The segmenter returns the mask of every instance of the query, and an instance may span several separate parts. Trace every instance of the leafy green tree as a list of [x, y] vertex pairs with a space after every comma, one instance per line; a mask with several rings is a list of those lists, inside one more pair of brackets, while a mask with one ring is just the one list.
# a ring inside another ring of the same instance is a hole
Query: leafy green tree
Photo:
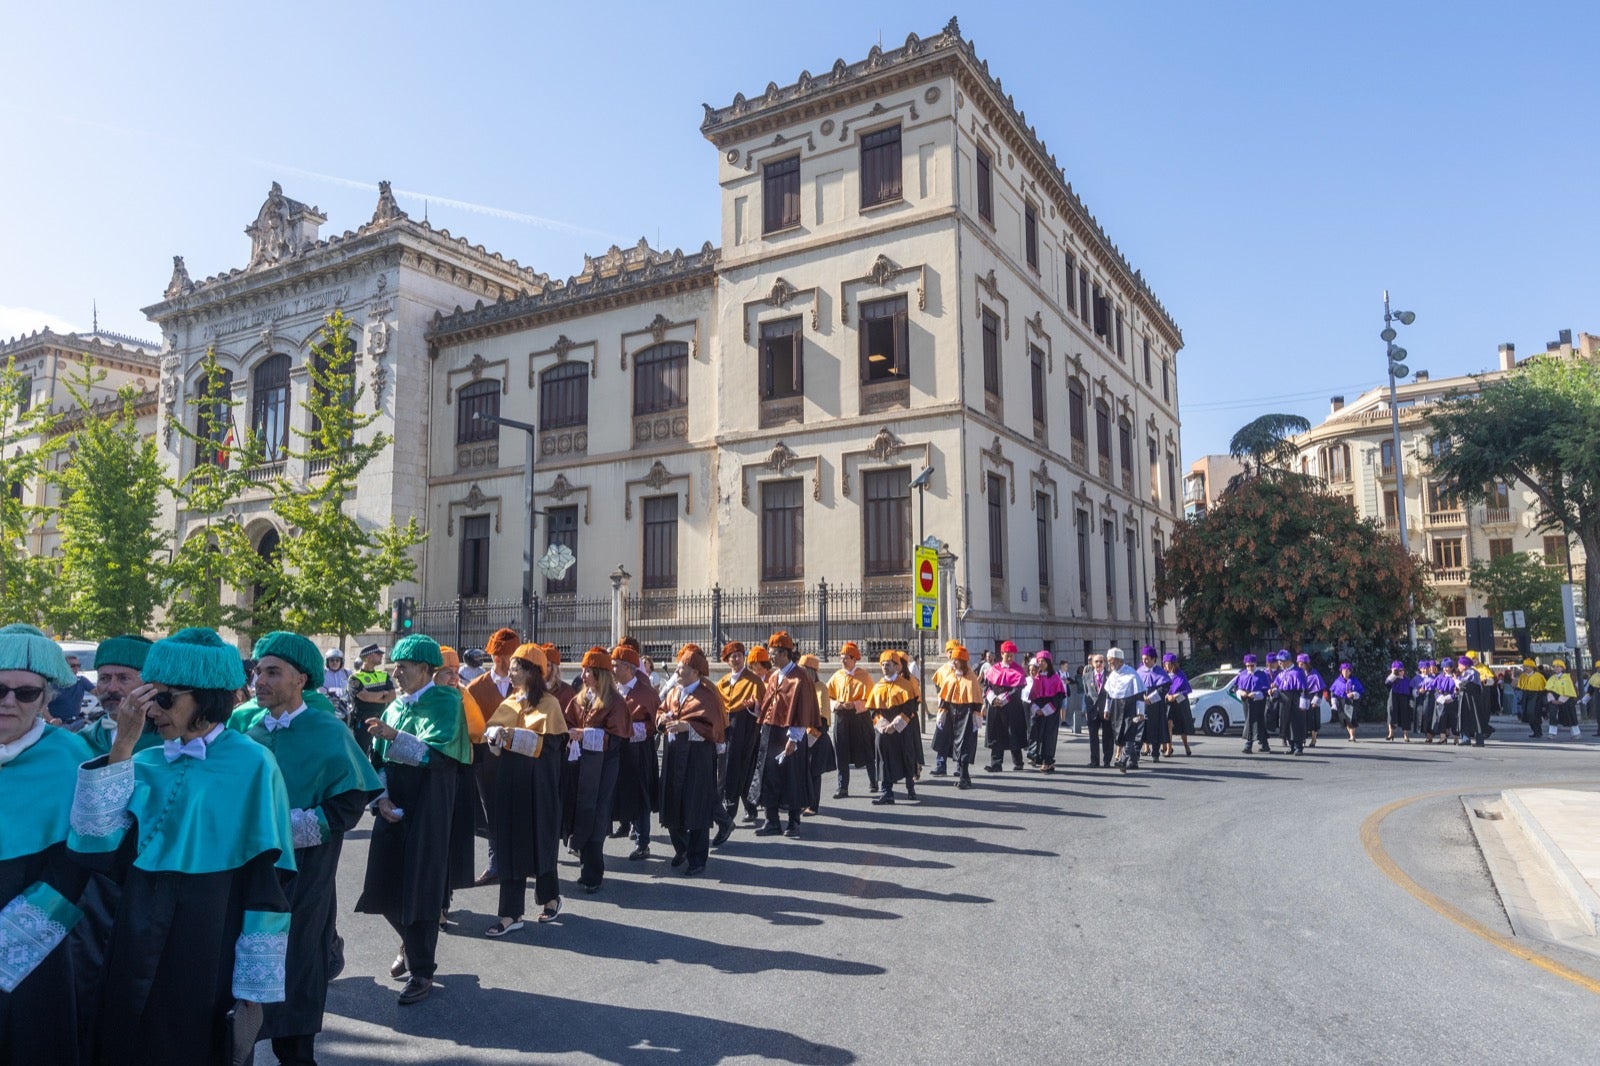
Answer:
[[1580, 540], [1587, 559], [1584, 600], [1590, 657], [1600, 651], [1600, 445], [1600, 363], [1588, 358], [1537, 357], [1501, 379], [1483, 382], [1477, 393], [1446, 398], [1428, 418], [1435, 434], [1449, 441], [1432, 456], [1429, 472], [1442, 489], [1471, 502], [1482, 501], [1496, 481], [1515, 482], [1533, 493], [1539, 504], [1539, 519], [1545, 528], [1562, 530]]
[[53, 517], [53, 507], [26, 502], [29, 493], [48, 479], [52, 453], [43, 444], [56, 430], [62, 416], [46, 407], [31, 405], [31, 378], [19, 371], [10, 357], [0, 369], [0, 620], [44, 625], [53, 569], [48, 560], [37, 557], [29, 542], [31, 535]]
[[1180, 625], [1197, 643], [1221, 652], [1257, 646], [1273, 631], [1289, 646], [1325, 641], [1340, 645], [1354, 645], [1393, 637], [1407, 627], [1409, 596], [1423, 604], [1427, 592], [1419, 564], [1374, 523], [1360, 519], [1346, 501], [1320, 490], [1311, 478], [1266, 476], [1241, 480], [1201, 516], [1180, 525], [1173, 537], [1155, 586], [1160, 602], [1177, 601]]
[[306, 461], [312, 477], [302, 485], [280, 477], [274, 484], [273, 510], [292, 531], [282, 544], [283, 575], [277, 597], [286, 626], [299, 632], [336, 634], [342, 639], [381, 625], [385, 595], [394, 584], [413, 578], [415, 566], [410, 550], [427, 537], [413, 516], [401, 527], [391, 519], [385, 527], [367, 530], [345, 510], [365, 469], [392, 444], [392, 437], [382, 432], [364, 433], [378, 417], [377, 411], [362, 413], [358, 406], [366, 390], [355, 383], [350, 321], [338, 309], [326, 319], [309, 367], [311, 386], [307, 400], [312, 429], [291, 431], [303, 444], [289, 455]]
[[[231, 629], [254, 637], [276, 627], [275, 596], [281, 572], [275, 560], [264, 559], [255, 550], [241, 516], [239, 500], [255, 486], [254, 474], [264, 463], [264, 448], [252, 430], [240, 435], [236, 413], [243, 402], [233, 397], [228, 373], [217, 363], [214, 351], [208, 350], [202, 360], [202, 393], [186, 401], [195, 412], [195, 429], [174, 416], [168, 423], [201, 458], [174, 489], [179, 508], [204, 518], [204, 523], [176, 546], [168, 572], [169, 590], [168, 624], [173, 627], [196, 626]], [[249, 603], [226, 603], [226, 589], [256, 591]]]
[[1508, 554], [1495, 559], [1474, 561], [1470, 566], [1469, 581], [1472, 588], [1485, 596], [1488, 613], [1498, 623], [1504, 611], [1524, 610], [1531, 639], [1538, 641], [1557, 641], [1562, 638], [1564, 627], [1561, 597], [1562, 573], [1546, 564], [1538, 554], [1530, 552]]
[[1230, 440], [1230, 456], [1243, 462], [1244, 472], [1240, 479], [1289, 470], [1298, 449], [1291, 438], [1310, 429], [1310, 421], [1298, 415], [1275, 413], [1260, 416], [1238, 430]]
[[85, 363], [82, 374], [66, 381], [76, 405], [63, 440], [69, 458], [56, 479], [63, 495], [57, 520], [62, 545], [55, 594], [50, 598], [47, 616], [58, 631], [91, 640], [148, 630], [165, 598], [167, 536], [157, 528], [168, 485], [154, 438], [142, 436], [137, 423], [138, 390], [126, 385], [109, 404], [94, 405], [90, 390], [107, 375]]

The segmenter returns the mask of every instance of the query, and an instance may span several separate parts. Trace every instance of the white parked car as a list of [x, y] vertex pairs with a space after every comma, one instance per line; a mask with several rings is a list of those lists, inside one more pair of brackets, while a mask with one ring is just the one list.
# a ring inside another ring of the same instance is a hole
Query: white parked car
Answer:
[[[1244, 719], [1243, 704], [1233, 691], [1239, 668], [1228, 664], [1224, 664], [1216, 670], [1191, 678], [1191, 709], [1198, 733], [1213, 736], [1223, 736], [1231, 730], [1242, 730]], [[1328, 702], [1319, 698], [1317, 702], [1322, 728], [1327, 728], [1332, 722], [1332, 709]], [[1269, 721], [1269, 730], [1276, 733], [1276, 723]]]

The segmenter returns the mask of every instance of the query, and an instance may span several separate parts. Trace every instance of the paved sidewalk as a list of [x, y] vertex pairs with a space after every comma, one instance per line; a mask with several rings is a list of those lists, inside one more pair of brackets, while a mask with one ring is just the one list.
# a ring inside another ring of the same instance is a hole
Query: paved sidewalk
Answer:
[[1577, 912], [1577, 916], [1590, 935], [1600, 934], [1600, 792], [1556, 789], [1518, 789], [1501, 794], [1509, 821], [1522, 832], [1533, 854]]

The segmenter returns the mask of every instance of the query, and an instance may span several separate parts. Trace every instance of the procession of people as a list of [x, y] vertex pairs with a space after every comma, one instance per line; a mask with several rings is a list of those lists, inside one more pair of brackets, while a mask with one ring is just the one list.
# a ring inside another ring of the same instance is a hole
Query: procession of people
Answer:
[[[249, 1061], [256, 1039], [268, 1040], [280, 1064], [313, 1064], [329, 982], [345, 967], [336, 879], [345, 834], [372, 814], [365, 873], [353, 911], [381, 916], [395, 933], [398, 1004], [414, 1005], [433, 993], [440, 932], [449, 928], [455, 891], [497, 887], [496, 919], [483, 935], [503, 938], [525, 928], [529, 882], [539, 924], [562, 913], [561, 853], [577, 860], [576, 887], [593, 894], [605, 886], [608, 840], [626, 838], [630, 862], [654, 860], [657, 824], [671, 847], [669, 869], [700, 876], [743, 817], [755, 836], [801, 837], [822, 806], [824, 774], [837, 774], [832, 801], [867, 798], [876, 806], [916, 800], [925, 772], [924, 731], [931, 725], [932, 772], [970, 790], [982, 737], [984, 771], [1057, 772], [1067, 718], [1076, 737], [1087, 726], [1087, 767], [1129, 773], [1193, 751], [1193, 688], [1177, 654], [1142, 646], [1135, 665], [1120, 646], [1090, 657], [1077, 672], [1046, 648], [1028, 654], [1004, 640], [997, 661], [950, 640], [925, 692], [905, 652], [883, 647], [871, 672], [856, 641], [834, 648], [842, 667], [823, 684], [818, 659], [782, 630], [750, 648], [735, 640], [720, 648], [721, 678], [700, 646], [684, 644], [659, 688], [636, 639], [582, 652], [576, 686], [562, 679], [560, 649], [496, 631], [467, 681], [457, 652], [422, 634], [403, 637], [388, 651], [369, 644], [355, 673], [299, 633], [271, 632], [254, 642], [251, 661], [210, 629], [183, 629], [155, 643], [134, 634], [102, 642], [97, 661], [103, 717], [72, 730], [47, 719], [48, 699], [75, 679], [58, 645], [30, 625], [0, 627], [0, 799], [8, 811], [0, 852], [0, 1063], [200, 1063]], [[1384, 680], [1386, 740], [1484, 745], [1493, 713], [1513, 702], [1534, 736], [1579, 728], [1578, 689], [1558, 659], [1547, 674], [1528, 662], [1510, 677], [1466, 656], [1407, 667], [1397, 660]], [[1244, 710], [1244, 751], [1304, 753], [1316, 746], [1325, 702], [1350, 741], [1357, 741], [1367, 690], [1348, 661], [1323, 676], [1308, 653], [1280, 650], [1261, 665], [1247, 654], [1232, 687]], [[488, 867], [473, 875], [477, 836], [487, 837]], [[867, 793], [850, 792], [863, 770]]]

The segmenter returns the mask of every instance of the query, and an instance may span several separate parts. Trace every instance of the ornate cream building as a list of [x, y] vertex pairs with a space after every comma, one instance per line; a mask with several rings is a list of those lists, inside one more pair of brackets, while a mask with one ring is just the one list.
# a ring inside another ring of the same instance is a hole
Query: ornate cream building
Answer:
[[[397, 467], [426, 462], [426, 598], [517, 598], [522, 582], [525, 477], [534, 479], [536, 550], [566, 543], [578, 562], [561, 580], [538, 579], [541, 597], [604, 595], [619, 564], [631, 574], [635, 594], [669, 595], [712, 587], [759, 589], [776, 625], [795, 591], [825, 578], [903, 602], [924, 503], [926, 535], [945, 544], [958, 594], [948, 599], [944, 628], [982, 646], [1006, 638], [1071, 653], [1108, 642], [1177, 644], [1174, 613], [1154, 613], [1149, 591], [1179, 511], [1178, 327], [1073, 190], [1054, 158], [953, 21], [940, 34], [894, 47], [705, 111], [701, 131], [718, 153], [721, 241], [689, 253], [614, 247], [565, 283], [507, 283], [430, 325], [428, 379], [417, 387], [435, 416]], [[537, 426], [535, 468], [523, 470], [524, 435], [475, 415], [511, 418]], [[925, 468], [933, 469], [922, 500], [911, 482]]]
[[[1497, 368], [1478, 375], [1433, 379], [1424, 371], [1398, 386], [1396, 392], [1401, 437], [1398, 463], [1394, 451], [1388, 385], [1372, 387], [1351, 403], [1333, 396], [1329, 417], [1296, 439], [1300, 472], [1323, 477], [1331, 490], [1346, 497], [1361, 516], [1373, 519], [1399, 536], [1399, 486], [1403, 476], [1406, 517], [1405, 543], [1431, 565], [1430, 581], [1440, 599], [1440, 618], [1463, 647], [1467, 617], [1485, 614], [1483, 599], [1468, 586], [1470, 564], [1515, 552], [1534, 552], [1566, 574], [1569, 561], [1568, 539], [1560, 532], [1538, 528], [1537, 505], [1532, 493], [1508, 484], [1493, 485], [1488, 502], [1468, 505], [1442, 491], [1428, 477], [1427, 457], [1439, 444], [1432, 438], [1427, 421], [1431, 407], [1449, 395], [1475, 393], [1482, 383], [1500, 379], [1519, 365], [1513, 344], [1500, 345]], [[1600, 357], [1600, 337], [1581, 333], [1575, 346], [1568, 330], [1539, 357]], [[1581, 544], [1572, 543], [1570, 563], [1581, 589], [1583, 566]], [[1494, 620], [1498, 637], [1502, 620]]]
[[[288, 533], [270, 512], [266, 481], [279, 474], [302, 480], [317, 474], [285, 452], [306, 447], [290, 428], [310, 429], [308, 364], [327, 315], [339, 308], [353, 321], [356, 378], [365, 391], [361, 404], [381, 416], [364, 433], [390, 433], [395, 444], [367, 470], [354, 500], [352, 514], [368, 526], [425, 514], [432, 411], [449, 409], [433, 392], [435, 381], [423, 334], [437, 312], [478, 300], [496, 301], [541, 289], [548, 278], [406, 215], [383, 181], [372, 218], [354, 230], [324, 238], [319, 232], [327, 217], [315, 208], [287, 197], [276, 182], [246, 231], [251, 255], [244, 266], [195, 282], [178, 256], [162, 300], [143, 310], [160, 328], [160, 441], [173, 479], [216, 460], [218, 448], [198, 446], [170, 430], [169, 415], [198, 430], [198, 399], [205, 384], [200, 362], [210, 348], [226, 372], [241, 436], [247, 426], [262, 434], [272, 460], [260, 472], [263, 488], [241, 507], [256, 549], [269, 554]], [[168, 517], [176, 542], [191, 535], [204, 518], [178, 509]], [[395, 589], [395, 595], [419, 593], [414, 585]]]

